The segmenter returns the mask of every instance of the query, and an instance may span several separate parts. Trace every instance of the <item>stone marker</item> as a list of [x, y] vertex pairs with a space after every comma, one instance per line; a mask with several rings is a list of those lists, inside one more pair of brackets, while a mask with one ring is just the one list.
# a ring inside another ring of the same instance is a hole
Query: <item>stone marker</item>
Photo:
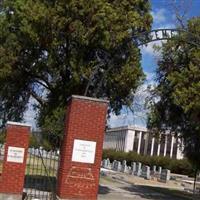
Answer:
[[107, 169], [111, 169], [111, 163], [109, 158], [107, 158]]
[[137, 176], [140, 176], [141, 174], [141, 169], [142, 165], [139, 161], [136, 166], [136, 170], [134, 174]]
[[102, 166], [103, 168], [107, 168], [107, 159], [104, 159], [102, 162]]
[[149, 180], [150, 180], [151, 176], [150, 178], [150, 167], [148, 166], [143, 166], [142, 169], [141, 176], [146, 179]]
[[111, 165], [111, 169], [114, 170], [115, 170], [115, 166], [117, 161], [115, 160], [114, 160]]
[[120, 172], [122, 167], [121, 163], [122, 162], [118, 161], [116, 163], [116, 171], [119, 171]]
[[170, 180], [170, 170], [166, 169], [162, 169], [162, 171], [160, 177], [160, 181], [165, 183]]
[[156, 173], [156, 166], [154, 164], [153, 169], [153, 173]]
[[131, 166], [132, 172], [131, 174], [134, 175], [136, 171], [136, 162], [132, 162]]
[[128, 168], [127, 165], [126, 160], [123, 160], [122, 165], [121, 171], [124, 173], [127, 173], [128, 172]]
[[160, 175], [162, 171], [162, 167], [160, 165], [158, 168], [158, 172]]

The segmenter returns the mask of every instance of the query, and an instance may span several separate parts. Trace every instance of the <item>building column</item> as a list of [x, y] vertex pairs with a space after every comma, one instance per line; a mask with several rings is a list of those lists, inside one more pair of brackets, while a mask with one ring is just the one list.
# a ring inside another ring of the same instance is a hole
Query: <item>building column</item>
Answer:
[[150, 156], [153, 156], [154, 149], [155, 139], [153, 136], [151, 146], [151, 151]]
[[173, 150], [174, 142], [174, 135], [172, 135], [171, 144], [170, 154], [170, 158], [172, 158], [173, 154]]
[[144, 155], [147, 155], [148, 146], [149, 138], [149, 133], [147, 132], [145, 132], [146, 136], [144, 150]]
[[165, 135], [165, 139], [164, 150], [164, 158], [166, 156], [167, 148], [167, 135]]
[[128, 129], [125, 135], [126, 135], [125, 140], [125, 152], [128, 152], [133, 150], [133, 147], [135, 135], [135, 131], [131, 130]]
[[133, 144], [132, 149], [134, 152], [134, 147], [135, 135], [135, 130], [132, 130], [133, 136]]
[[160, 142], [160, 138], [158, 142], [158, 143], [157, 156], [160, 156], [160, 149], [161, 145]]
[[142, 137], [142, 131], [139, 132], [139, 137], [138, 146], [137, 153], [140, 154], [141, 141]]
[[184, 158], [183, 151], [183, 144], [182, 140], [178, 137], [177, 142], [177, 150], [176, 159], [183, 159]]

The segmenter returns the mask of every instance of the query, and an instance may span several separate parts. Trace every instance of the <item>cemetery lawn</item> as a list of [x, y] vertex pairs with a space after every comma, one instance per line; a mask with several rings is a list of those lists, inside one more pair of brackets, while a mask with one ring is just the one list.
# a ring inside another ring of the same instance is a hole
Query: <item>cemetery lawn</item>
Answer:
[[[192, 200], [194, 199], [193, 195], [182, 190], [184, 189], [179, 186], [175, 183], [176, 182], [171, 181], [167, 184], [158, 182], [156, 181], [146, 180], [142, 178], [128, 175], [129, 174], [115, 173], [109, 173], [105, 175], [101, 175], [100, 181], [99, 194], [99, 200], [119, 200], [123, 199], [130, 200], [150, 200], [148, 199], [155, 200]], [[200, 198], [200, 196], [196, 196], [195, 200]]]
[[26, 175], [30, 175], [45, 176], [56, 176], [57, 172], [57, 168], [58, 162], [56, 161], [52, 161], [52, 159], [45, 158], [41, 159], [40, 157], [31, 155], [29, 153], [26, 166]]

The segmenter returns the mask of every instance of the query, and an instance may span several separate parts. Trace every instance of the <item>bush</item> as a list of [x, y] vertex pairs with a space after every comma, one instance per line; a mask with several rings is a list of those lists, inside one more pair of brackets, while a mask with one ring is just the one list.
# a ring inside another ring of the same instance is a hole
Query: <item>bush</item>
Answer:
[[194, 175], [194, 171], [192, 167], [192, 166], [187, 159], [178, 160], [160, 156], [154, 156], [140, 155], [135, 152], [127, 152], [129, 153], [119, 151], [111, 150], [103, 150], [103, 159], [109, 158], [111, 162], [114, 160], [116, 160], [121, 161], [126, 160], [128, 165], [131, 165], [131, 162], [140, 162], [151, 167], [155, 166], [154, 165], [171, 170], [172, 173], [174, 173], [192, 176]]

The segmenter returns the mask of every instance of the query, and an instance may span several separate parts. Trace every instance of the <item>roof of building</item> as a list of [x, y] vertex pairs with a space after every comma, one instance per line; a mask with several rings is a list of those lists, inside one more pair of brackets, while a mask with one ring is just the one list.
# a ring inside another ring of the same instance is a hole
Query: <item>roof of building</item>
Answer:
[[107, 130], [105, 131], [108, 132], [123, 131], [130, 130], [141, 131], [146, 132], [149, 130], [147, 128], [143, 127], [136, 126], [130, 125], [126, 126], [122, 126], [118, 127], [110, 128]]

